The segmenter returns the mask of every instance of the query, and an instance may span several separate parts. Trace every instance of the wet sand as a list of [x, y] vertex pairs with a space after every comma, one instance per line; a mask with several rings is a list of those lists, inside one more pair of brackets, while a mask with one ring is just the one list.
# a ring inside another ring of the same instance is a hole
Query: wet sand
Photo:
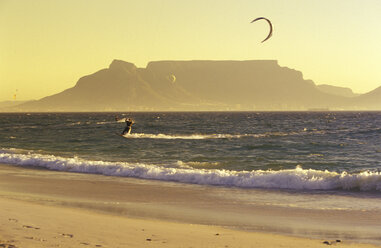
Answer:
[[381, 217], [373, 212], [359, 214], [353, 211], [298, 209], [282, 206], [269, 206], [257, 203], [246, 197], [236, 198], [235, 195], [258, 194], [262, 191], [233, 189], [155, 181], [60, 172], [18, 167], [0, 164], [0, 247], [162, 247], [325, 247], [329, 245], [344, 247], [374, 247], [374, 245], [354, 243], [357, 234], [368, 233], [373, 222], [376, 233]]

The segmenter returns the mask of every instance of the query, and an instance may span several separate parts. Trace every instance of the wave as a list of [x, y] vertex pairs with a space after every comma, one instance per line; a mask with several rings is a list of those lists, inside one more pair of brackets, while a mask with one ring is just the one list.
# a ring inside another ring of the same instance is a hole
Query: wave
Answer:
[[122, 119], [118, 119], [114, 121], [99, 121], [95, 123], [98, 125], [102, 125], [114, 123], [122, 123], [123, 121], [123, 124], [126, 120], [126, 118], [120, 118]]
[[352, 174], [346, 172], [340, 173], [308, 169], [304, 169], [300, 167], [293, 169], [275, 171], [269, 170], [236, 171], [221, 169], [208, 169], [176, 167], [168, 167], [149, 164], [138, 163], [116, 162], [94, 161], [85, 160], [75, 157], [71, 158], [67, 158], [51, 155], [38, 154], [29, 152], [25, 154], [13, 153], [12, 150], [0, 150], [0, 163], [2, 163], [32, 167], [41, 167], [53, 170], [71, 172], [95, 174], [100, 174], [109, 176], [130, 177], [145, 179], [150, 179], [206, 185], [213, 185], [248, 188], [281, 189], [306, 190], [350, 190], [373, 191], [381, 191], [381, 173], [365, 171], [360, 173]]
[[189, 161], [190, 162], [177, 161], [176, 165], [181, 168], [191, 169], [196, 168], [200, 168], [209, 169], [221, 167], [221, 164], [218, 162], [207, 162]]
[[128, 138], [139, 139], [188, 139], [193, 140], [208, 139], [236, 139], [248, 137], [258, 138], [262, 137], [275, 136], [286, 136], [290, 134], [282, 133], [275, 133], [253, 134], [195, 134], [185, 135], [167, 134], [160, 134], [162, 133], [157, 134], [135, 133], [130, 133], [132, 134], [127, 134], [122, 137]]
[[157, 134], [135, 133], [127, 134], [122, 137], [128, 138], [139, 139], [187, 139], [191, 140], [210, 139], [229, 139], [252, 138], [260, 138], [280, 136], [308, 135], [313, 134], [321, 134], [325, 132], [320, 130], [316, 130], [306, 131], [304, 130], [300, 132], [271, 132], [252, 134], [188, 134], [190, 135], [184, 134], [163, 134], [161, 133]]
[[238, 138], [252, 136], [256, 136], [254, 135], [246, 135], [248, 134], [242, 135], [222, 134], [199, 134], [183, 135], [179, 135], [171, 134], [173, 135], [165, 134], [153, 134], [137, 133], [133, 133], [131, 134], [127, 134], [122, 137], [128, 138], [139, 139], [139, 138], [148, 139], [188, 139], [192, 140], [207, 139], [217, 139]]
[[86, 124], [87, 125], [92, 123], [90, 121], [84, 122], [79, 121], [77, 122], [76, 122], [65, 124], [65, 126], [70, 126], [85, 125]]
[[125, 122], [127, 118], [123, 117], [124, 118], [117, 119], [116, 122]]
[[67, 124], [67, 126], [71, 126], [80, 125], [83, 123], [79, 121], [78, 122], [70, 123]]
[[97, 125], [102, 125], [114, 123], [117, 121], [99, 121], [101, 122], [96, 122]]

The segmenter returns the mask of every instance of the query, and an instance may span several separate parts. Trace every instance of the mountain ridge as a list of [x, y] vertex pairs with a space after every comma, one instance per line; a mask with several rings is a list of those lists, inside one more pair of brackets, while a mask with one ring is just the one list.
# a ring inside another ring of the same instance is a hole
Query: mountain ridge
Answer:
[[[20, 105], [7, 109], [13, 111], [39, 111], [43, 112], [58, 111], [188, 111], [254, 110], [305, 110], [318, 108], [336, 110], [381, 109], [381, 92], [381, 88], [363, 95], [350, 97], [344, 95], [327, 93], [322, 90], [311, 80], [304, 79], [301, 71], [280, 66], [276, 60], [248, 60], [244, 61], [226, 60], [222, 61], [212, 60], [171, 61], [171, 60], [149, 62], [145, 68], [138, 68], [132, 63], [121, 60], [115, 59], [109, 66], [92, 74], [81, 77], [74, 86], [59, 93], [31, 102]], [[342, 91], [348, 91], [344, 88], [334, 87]]]
[[319, 84], [321, 85], [317, 85], [317, 88], [322, 91], [329, 94], [340, 96], [351, 97], [355, 97], [360, 95], [353, 92], [352, 89], [351, 89], [347, 87], [334, 86], [326, 84]]

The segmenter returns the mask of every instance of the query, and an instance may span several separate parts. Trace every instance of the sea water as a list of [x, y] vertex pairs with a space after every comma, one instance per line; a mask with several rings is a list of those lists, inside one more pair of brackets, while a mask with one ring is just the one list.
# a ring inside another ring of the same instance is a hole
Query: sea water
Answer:
[[60, 113], [0, 114], [0, 163], [47, 168], [53, 170], [100, 174], [111, 176], [129, 177], [231, 187], [300, 190], [375, 192], [381, 192], [381, 112], [202, 112], [200, 113], [130, 113], [118, 116], [134, 118], [135, 122], [131, 134], [124, 137], [119, 135], [125, 127], [123, 120], [115, 121], [115, 113]]
[[[48, 170], [87, 174], [95, 174], [107, 177], [111, 180], [130, 180], [149, 179], [168, 184], [183, 184], [187, 187], [205, 187], [213, 200], [218, 199], [221, 216], [213, 217], [213, 210], [199, 207], [197, 211], [206, 211], [199, 223], [212, 224], [275, 232], [319, 238], [340, 238], [381, 244], [381, 112], [228, 112], [162, 113], [18, 113], [0, 114], [0, 163], [27, 168], [43, 168], [52, 175]], [[135, 122], [130, 135], [120, 136], [125, 127], [124, 118], [133, 118]], [[203, 207], [213, 204], [204, 202]]]

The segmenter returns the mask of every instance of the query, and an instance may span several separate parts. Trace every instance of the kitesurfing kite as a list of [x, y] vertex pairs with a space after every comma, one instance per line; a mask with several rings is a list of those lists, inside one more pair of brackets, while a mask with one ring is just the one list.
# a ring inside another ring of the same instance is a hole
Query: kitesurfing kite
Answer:
[[175, 83], [176, 79], [175, 75], [171, 74], [170, 77], [172, 83]]
[[250, 22], [252, 23], [254, 22], [262, 19], [267, 21], [270, 27], [270, 31], [268, 35], [262, 42], [262, 43], [267, 40], [272, 36], [273, 28], [272, 24], [269, 19], [268, 19], [264, 17], [259, 17]]
[[170, 74], [172, 75], [168, 75], [166, 78], [172, 83], [175, 83], [176, 79], [175, 75], [174, 74]]

